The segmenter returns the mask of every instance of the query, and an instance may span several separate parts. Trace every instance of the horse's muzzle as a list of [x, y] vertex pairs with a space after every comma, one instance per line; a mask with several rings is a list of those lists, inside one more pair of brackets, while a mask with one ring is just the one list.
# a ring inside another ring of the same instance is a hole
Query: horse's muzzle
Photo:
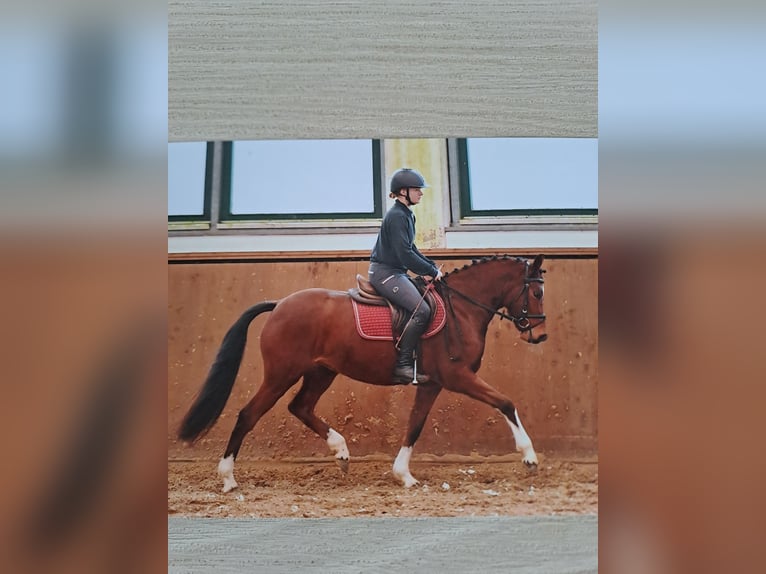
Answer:
[[547, 340], [548, 336], [547, 333], [542, 333], [538, 336], [534, 335], [533, 329], [530, 329], [522, 334], [522, 339], [523, 339], [532, 344], [538, 344]]

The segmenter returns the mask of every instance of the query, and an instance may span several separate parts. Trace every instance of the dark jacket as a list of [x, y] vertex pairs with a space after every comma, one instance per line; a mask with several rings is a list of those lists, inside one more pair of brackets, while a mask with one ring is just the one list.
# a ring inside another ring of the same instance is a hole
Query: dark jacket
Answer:
[[434, 262], [422, 254], [413, 243], [415, 232], [415, 217], [411, 210], [401, 202], [396, 201], [391, 209], [386, 213], [374, 248], [371, 255], [371, 262], [383, 264], [404, 272], [408, 270], [418, 275], [429, 275], [435, 277], [438, 273], [438, 269]]

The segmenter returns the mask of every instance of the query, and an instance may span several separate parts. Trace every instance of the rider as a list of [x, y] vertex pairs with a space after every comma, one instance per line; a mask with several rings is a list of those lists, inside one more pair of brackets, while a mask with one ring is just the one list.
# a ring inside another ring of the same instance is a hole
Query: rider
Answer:
[[[423, 194], [422, 188], [428, 187], [422, 175], [407, 167], [394, 172], [391, 180], [389, 197], [397, 200], [384, 217], [378, 237], [370, 258], [369, 280], [379, 293], [394, 304], [407, 310], [412, 315], [398, 343], [399, 354], [394, 368], [392, 380], [399, 383], [408, 383], [414, 380], [414, 351], [421, 336], [426, 329], [430, 313], [429, 307], [407, 274], [408, 270], [416, 274], [439, 281], [443, 275], [433, 261], [422, 254], [413, 243], [415, 235], [415, 217], [410, 207], [419, 203]], [[427, 377], [418, 375], [417, 382], [425, 382]]]

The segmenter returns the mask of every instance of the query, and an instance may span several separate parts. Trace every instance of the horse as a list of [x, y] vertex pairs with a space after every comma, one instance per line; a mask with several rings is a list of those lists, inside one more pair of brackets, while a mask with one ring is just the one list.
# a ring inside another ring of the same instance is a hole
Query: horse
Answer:
[[[271, 312], [261, 332], [260, 347], [264, 370], [262, 384], [249, 402], [240, 410], [228, 443], [218, 466], [218, 473], [223, 482], [223, 493], [238, 487], [234, 475], [234, 463], [244, 438], [285, 393], [302, 378], [302, 385], [287, 409], [326, 442], [342, 471], [348, 472], [350, 456], [345, 438], [314, 413], [314, 407], [339, 373], [361, 382], [377, 385], [394, 385], [391, 379], [396, 353], [391, 341], [366, 340], [357, 333], [350, 292], [310, 288], [290, 294], [282, 299], [261, 302], [247, 309], [228, 330], [202, 387], [179, 427], [178, 436], [183, 442], [192, 443], [209, 431], [220, 416], [230, 395], [241, 364], [250, 323], [262, 313]], [[393, 476], [408, 488], [420, 483], [411, 474], [409, 466], [412, 451], [436, 398], [443, 389], [463, 394], [497, 409], [507, 421], [524, 464], [531, 471], [537, 470], [538, 458], [512, 401], [477, 375], [483, 356], [488, 325], [496, 315], [513, 322], [522, 340], [533, 345], [546, 340], [543, 307], [543, 255], [538, 255], [531, 263], [526, 259], [504, 255], [483, 258], [451, 271], [430, 284], [442, 298], [447, 309], [444, 329], [421, 341], [417, 369], [428, 376], [428, 382], [417, 383], [415, 398], [402, 444], [393, 464]]]

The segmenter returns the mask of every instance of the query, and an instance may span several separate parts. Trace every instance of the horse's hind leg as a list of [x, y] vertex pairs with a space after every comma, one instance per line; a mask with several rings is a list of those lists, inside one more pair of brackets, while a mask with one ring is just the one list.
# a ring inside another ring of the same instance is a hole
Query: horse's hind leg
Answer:
[[243, 440], [247, 433], [251, 431], [263, 415], [271, 409], [274, 405], [297, 380], [298, 376], [279, 385], [269, 384], [270, 379], [266, 378], [254, 396], [240, 412], [223, 456], [218, 465], [218, 473], [223, 481], [223, 492], [228, 492], [238, 486], [233, 475], [234, 461], [240, 449]]
[[428, 414], [443, 387], [433, 383], [421, 383], [417, 387], [414, 406], [410, 414], [408, 426], [404, 441], [393, 465], [393, 475], [408, 488], [417, 484], [419, 482], [410, 474], [409, 463], [414, 444], [419, 437]]
[[344, 472], [348, 471], [350, 455], [344, 437], [332, 428], [314, 413], [314, 409], [321, 396], [330, 386], [337, 374], [323, 367], [319, 367], [304, 374], [303, 382], [301, 388], [289, 405], [288, 410], [319, 436], [326, 439], [327, 444], [333, 453], [339, 466]]

